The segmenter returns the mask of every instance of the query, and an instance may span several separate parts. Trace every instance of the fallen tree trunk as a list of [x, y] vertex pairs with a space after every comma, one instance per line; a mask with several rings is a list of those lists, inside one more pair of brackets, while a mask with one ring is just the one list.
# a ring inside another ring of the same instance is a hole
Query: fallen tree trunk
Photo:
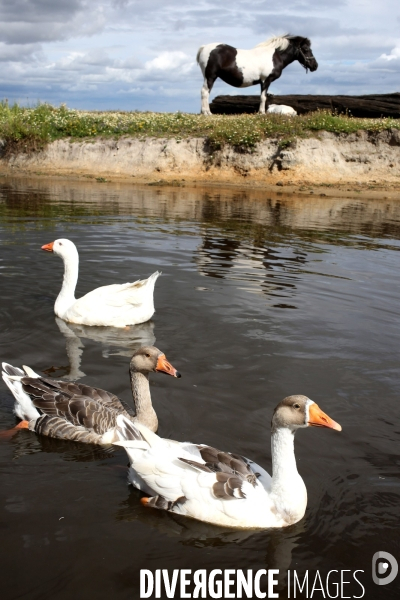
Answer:
[[[268, 95], [268, 104], [288, 105], [295, 109], [298, 114], [304, 114], [321, 109], [329, 110], [337, 114], [349, 114], [355, 117], [366, 118], [378, 118], [385, 117], [400, 118], [400, 93], [392, 93], [388, 94], [377, 94], [358, 96], [300, 95]], [[216, 114], [230, 114], [253, 113], [258, 112], [260, 96], [232, 96], [222, 95], [216, 97], [210, 105], [211, 113]]]

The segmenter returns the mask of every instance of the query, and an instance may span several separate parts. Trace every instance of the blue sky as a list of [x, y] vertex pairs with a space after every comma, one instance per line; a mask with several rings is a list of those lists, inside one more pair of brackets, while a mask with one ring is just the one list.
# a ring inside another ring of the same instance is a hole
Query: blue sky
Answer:
[[[40, 101], [58, 105], [64, 102], [71, 108], [107, 110], [142, 110], [199, 112], [202, 77], [195, 59], [198, 46], [212, 42], [225, 42], [241, 48], [250, 48], [269, 37], [287, 32], [310, 37], [319, 68], [317, 72], [307, 74], [298, 63], [291, 64], [270, 88], [271, 93], [332, 94], [341, 93], [356, 94], [400, 91], [400, 2], [392, 0], [371, 1], [291, 0], [281, 3], [255, 0], [251, 3], [237, 0], [227, 2], [132, 0], [0, 0], [0, 97], [26, 104], [33, 104]], [[217, 81], [211, 97], [220, 94], [237, 94], [238, 90]], [[258, 85], [238, 93], [259, 94]]]

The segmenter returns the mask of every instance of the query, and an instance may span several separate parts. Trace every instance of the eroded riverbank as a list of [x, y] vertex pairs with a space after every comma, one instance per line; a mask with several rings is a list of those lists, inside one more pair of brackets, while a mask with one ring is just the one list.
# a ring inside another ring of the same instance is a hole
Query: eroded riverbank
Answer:
[[125, 180], [156, 185], [212, 184], [269, 189], [285, 186], [286, 192], [321, 193], [328, 195], [350, 195], [364, 193], [373, 197], [382, 196], [395, 197], [400, 190], [400, 132], [395, 129], [374, 133], [362, 131], [350, 134], [336, 134], [321, 132], [315, 137], [296, 140], [288, 145], [274, 139], [266, 140], [257, 144], [253, 150], [240, 150], [228, 145], [218, 150], [213, 150], [204, 138], [173, 139], [124, 137], [117, 140], [96, 138], [80, 141], [64, 139], [52, 142], [42, 151], [29, 154], [17, 154], [0, 160], [0, 175], [27, 175], [88, 178], [102, 183], [106, 180]]

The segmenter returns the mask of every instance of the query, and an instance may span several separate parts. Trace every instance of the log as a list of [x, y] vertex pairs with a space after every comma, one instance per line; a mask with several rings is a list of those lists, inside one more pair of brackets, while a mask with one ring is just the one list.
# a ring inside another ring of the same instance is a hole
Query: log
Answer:
[[[348, 114], [355, 117], [366, 118], [379, 118], [383, 117], [400, 118], [400, 93], [390, 93], [388, 94], [376, 94], [356, 96], [339, 95], [335, 96], [325, 95], [274, 95], [268, 94], [268, 104], [283, 104], [293, 107], [299, 115], [313, 112], [319, 109], [325, 109], [337, 114]], [[254, 113], [258, 112], [260, 99], [259, 95], [249, 96], [235, 96], [221, 95], [216, 97], [210, 105], [211, 113], [216, 114], [231, 114]]]

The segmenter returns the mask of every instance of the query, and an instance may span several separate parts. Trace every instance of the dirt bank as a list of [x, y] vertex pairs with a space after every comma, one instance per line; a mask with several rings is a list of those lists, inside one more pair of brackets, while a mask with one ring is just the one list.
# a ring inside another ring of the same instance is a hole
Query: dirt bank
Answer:
[[0, 174], [29, 174], [58, 176], [91, 177], [100, 180], [128, 179], [157, 185], [172, 184], [179, 185], [182, 181], [260, 187], [289, 186], [308, 193], [311, 187], [323, 188], [328, 195], [331, 187], [338, 191], [357, 193], [361, 190], [400, 192], [400, 131], [391, 130], [378, 133], [335, 134], [323, 132], [316, 137], [297, 140], [283, 149], [277, 140], [268, 140], [258, 144], [252, 151], [241, 151], [229, 146], [214, 152], [202, 138], [181, 140], [152, 138], [141, 139], [128, 137], [117, 140], [101, 139], [80, 141], [60, 140], [51, 143], [44, 151], [29, 155], [21, 154], [0, 160]]

